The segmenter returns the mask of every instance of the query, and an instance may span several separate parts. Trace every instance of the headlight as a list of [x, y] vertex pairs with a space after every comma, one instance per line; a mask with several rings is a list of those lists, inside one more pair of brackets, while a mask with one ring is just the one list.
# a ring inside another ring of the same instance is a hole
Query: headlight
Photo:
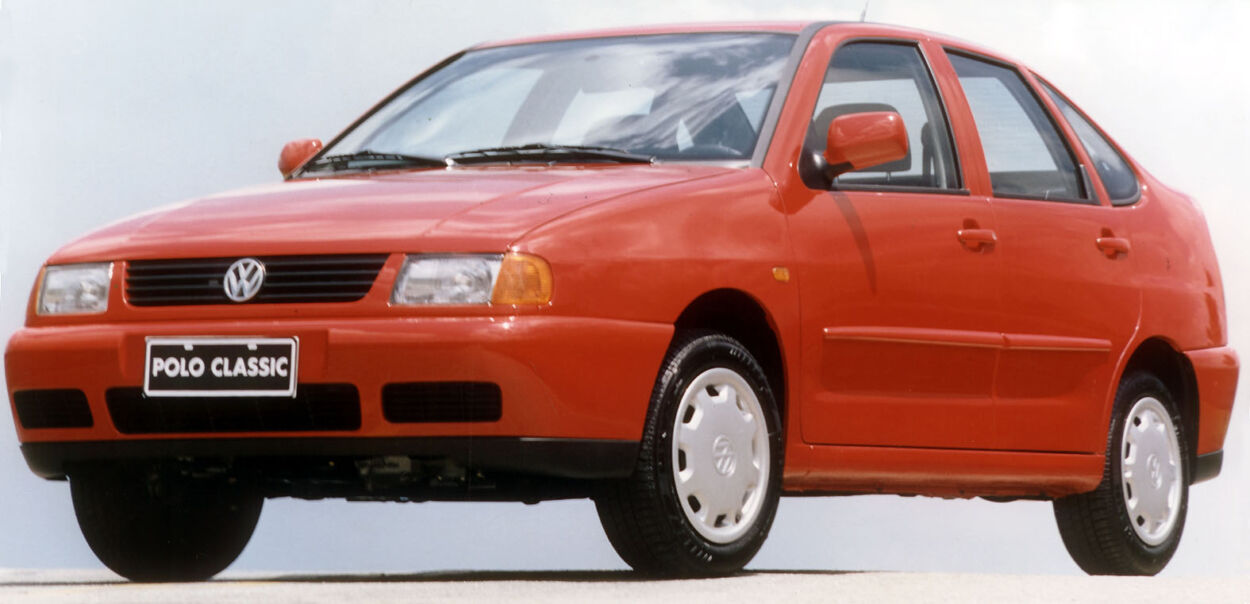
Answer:
[[544, 304], [550, 301], [552, 286], [551, 270], [542, 258], [523, 254], [511, 253], [504, 255], [414, 255], [406, 258], [394, 288], [391, 300], [396, 305], [471, 305], [500, 304], [515, 305]]
[[407, 305], [432, 305], [485, 304], [489, 303], [495, 280], [498, 275], [503, 255], [458, 255], [454, 256], [408, 256], [395, 285], [391, 303]]
[[92, 264], [75, 264], [46, 267], [40, 289], [37, 310], [37, 314], [44, 315], [103, 313], [107, 308], [112, 269], [112, 263], [94, 263]]

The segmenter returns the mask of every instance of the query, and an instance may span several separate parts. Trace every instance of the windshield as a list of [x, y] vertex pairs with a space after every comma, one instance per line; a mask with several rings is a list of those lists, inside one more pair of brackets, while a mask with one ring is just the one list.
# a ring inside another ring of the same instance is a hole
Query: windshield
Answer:
[[[585, 148], [618, 150], [633, 156], [668, 160], [749, 159], [794, 39], [791, 34], [717, 33], [587, 39], [508, 46], [470, 51], [403, 91], [324, 151], [321, 157], [386, 154], [418, 158], [497, 157], [502, 161], [613, 160], [610, 154], [585, 154]], [[485, 150], [508, 150], [524, 147], [529, 153], [480, 154]], [[563, 154], [543, 154], [542, 149], [562, 148]], [[581, 147], [583, 152], [568, 153], [568, 147]]]

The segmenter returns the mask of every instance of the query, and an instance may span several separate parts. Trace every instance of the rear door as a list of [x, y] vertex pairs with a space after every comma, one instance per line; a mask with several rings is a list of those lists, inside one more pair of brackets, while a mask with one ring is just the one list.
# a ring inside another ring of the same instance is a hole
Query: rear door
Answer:
[[963, 185], [947, 116], [924, 50], [914, 40], [848, 40], [837, 47], [829, 61], [809, 122], [799, 171], [810, 169], [811, 154], [823, 150], [829, 123], [837, 116], [859, 112], [894, 111], [902, 115], [909, 137], [910, 154], [902, 160], [838, 177], [831, 186], [804, 172], [801, 187], [785, 187], [802, 305], [802, 433], [806, 443], [959, 448], [988, 447], [993, 422], [991, 390], [1000, 337], [996, 275], [999, 254], [993, 242], [995, 219], [987, 199], [971, 196]]
[[977, 55], [950, 50], [948, 55], [976, 124], [989, 177], [1003, 273], [1001, 287], [1004, 342], [995, 385], [995, 448], [1026, 451], [1101, 452], [1106, 443], [1102, 417], [1118, 358], [1135, 332], [1140, 305], [1139, 292], [1133, 280], [1131, 238], [1122, 210], [1098, 199], [1082, 161], [1031, 83], [1015, 66]]

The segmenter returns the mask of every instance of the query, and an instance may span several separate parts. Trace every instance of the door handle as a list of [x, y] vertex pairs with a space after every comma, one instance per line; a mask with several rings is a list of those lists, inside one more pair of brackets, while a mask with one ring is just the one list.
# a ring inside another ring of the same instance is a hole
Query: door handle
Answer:
[[971, 250], [975, 251], [979, 251], [985, 247], [991, 246], [995, 243], [997, 239], [995, 231], [990, 229], [972, 228], [965, 228], [957, 231], [957, 235], [962, 245]]
[[1109, 258], [1113, 259], [1122, 254], [1128, 254], [1131, 249], [1130, 241], [1126, 238], [1105, 236], [1096, 238], [1096, 246]]

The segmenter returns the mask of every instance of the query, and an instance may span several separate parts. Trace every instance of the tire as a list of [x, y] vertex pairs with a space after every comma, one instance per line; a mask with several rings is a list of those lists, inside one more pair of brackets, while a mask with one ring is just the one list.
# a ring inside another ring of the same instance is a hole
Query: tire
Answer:
[[1090, 575], [1154, 575], [1166, 566], [1179, 544], [1186, 518], [1190, 463], [1187, 443], [1176, 404], [1164, 384], [1151, 373], [1135, 372], [1125, 376], [1118, 389], [1110, 429], [1102, 481], [1094, 491], [1054, 500], [1054, 512], [1062, 539], [1074, 561]]
[[708, 332], [680, 333], [668, 353], [654, 387], [635, 471], [630, 478], [606, 484], [594, 499], [606, 535], [619, 555], [635, 570], [656, 576], [712, 576], [740, 571], [753, 557], [768, 535], [778, 504], [783, 464], [783, 450], [777, 406], [762, 368], [745, 347], [730, 337]]
[[170, 479], [145, 468], [110, 468], [85, 469], [70, 475], [72, 498], [80, 528], [90, 548], [107, 567], [127, 579], [141, 582], [200, 581], [210, 578], [231, 564], [243, 550], [255, 529], [263, 503], [262, 497], [225, 482], [202, 483], [192, 480]]

